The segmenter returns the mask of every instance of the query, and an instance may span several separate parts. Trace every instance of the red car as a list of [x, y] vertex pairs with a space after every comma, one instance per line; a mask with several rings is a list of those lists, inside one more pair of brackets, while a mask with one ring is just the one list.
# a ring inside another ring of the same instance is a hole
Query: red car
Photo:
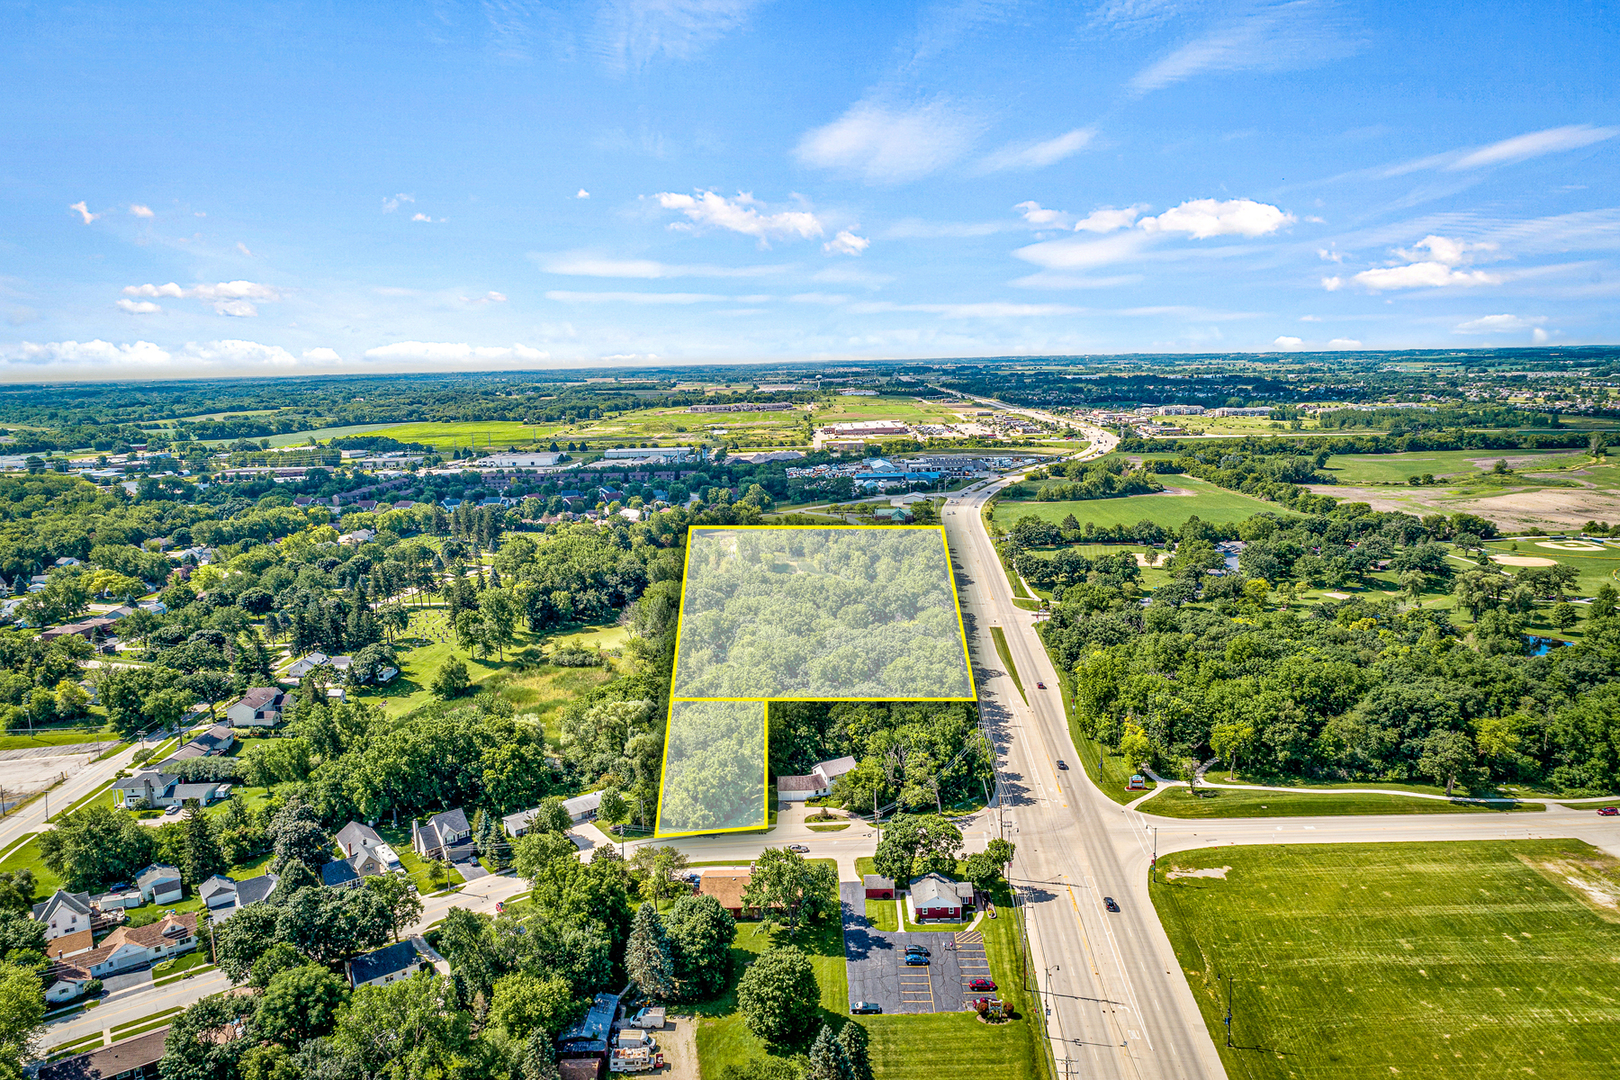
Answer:
[[994, 991], [998, 988], [996, 984], [993, 980], [986, 978], [975, 978], [969, 981], [969, 988], [974, 991], [985, 992]]
[[1044, 682], [1039, 682], [1038, 680], [1037, 684], [1037, 688], [1042, 690], [1046, 689]]
[[1609, 806], [1601, 808], [1597, 811], [1600, 816], [1620, 816], [1620, 807]]

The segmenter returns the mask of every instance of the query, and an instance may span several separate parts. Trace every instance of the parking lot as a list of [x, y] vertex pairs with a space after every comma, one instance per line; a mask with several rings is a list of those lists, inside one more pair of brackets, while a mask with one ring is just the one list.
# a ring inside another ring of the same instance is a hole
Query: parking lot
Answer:
[[[876, 930], [865, 917], [864, 887], [858, 882], [840, 884], [841, 901], [850, 1003], [861, 1001], [876, 1002], [884, 1013], [924, 1013], [960, 1011], [975, 997], [992, 996], [967, 990], [969, 979], [991, 977], [982, 938], [978, 932], [888, 932]], [[925, 966], [905, 965], [905, 948], [915, 943], [931, 950], [931, 962]]]

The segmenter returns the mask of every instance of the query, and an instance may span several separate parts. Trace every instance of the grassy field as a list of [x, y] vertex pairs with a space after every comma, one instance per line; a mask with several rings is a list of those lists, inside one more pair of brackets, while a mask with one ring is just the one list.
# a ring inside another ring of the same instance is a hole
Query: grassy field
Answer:
[[997, 653], [1009, 676], [1022, 697], [1027, 701], [1027, 694], [1024, 689], [1021, 679], [1013, 663], [1003, 629], [999, 627], [991, 627], [991, 634]]
[[899, 930], [897, 902], [892, 900], [875, 900], [867, 899], [865, 903], [865, 915], [875, 928], [882, 931], [894, 932]]
[[[1599, 542], [1591, 544], [1576, 540], [1540, 540], [1520, 539], [1515, 541], [1493, 542], [1485, 545], [1492, 555], [1510, 559], [1527, 557], [1550, 560], [1575, 568], [1580, 575], [1574, 588], [1579, 595], [1591, 596], [1605, 583], [1620, 587], [1620, 543], [1603, 544]], [[1518, 567], [1498, 562], [1502, 569], [1512, 572]]]
[[61, 879], [42, 862], [37, 837], [31, 837], [23, 843], [13, 847], [0, 864], [0, 871], [15, 872], [26, 868], [33, 873], [36, 884], [36, 897], [46, 898], [62, 886]]
[[[1161, 859], [1161, 869], [1200, 872], [1153, 885], [1152, 897], [1229, 1075], [1234, 1080], [1356, 1080], [1377, 1075], [1444, 1080], [1519, 1075], [1547, 1078], [1620, 1076], [1620, 1040], [1614, 1037], [1614, 1003], [1620, 996], [1620, 861], [1575, 840], [1206, 848]], [[1233, 979], [1234, 1050], [1223, 1047], [1224, 975]]]
[[1574, 463], [1584, 459], [1584, 455], [1572, 455], [1567, 451], [1496, 451], [1458, 450], [1384, 454], [1333, 455], [1321, 471], [1343, 484], [1395, 483], [1405, 484], [1408, 477], [1427, 473], [1439, 478], [1454, 476], [1468, 477], [1489, 471], [1495, 460], [1506, 459], [1515, 469], [1522, 470]]
[[109, 730], [71, 729], [49, 729], [30, 733], [0, 735], [0, 751], [41, 748], [94, 743], [101, 741], [117, 741], [117, 735]]
[[1145, 814], [1174, 818], [1208, 818], [1330, 816], [1363, 814], [1496, 813], [1545, 810], [1541, 803], [1472, 803], [1411, 797], [1391, 794], [1358, 794], [1306, 793], [1202, 788], [1200, 796], [1194, 797], [1182, 786], [1165, 790], [1137, 808]]
[[1083, 526], [1088, 520], [1098, 526], [1129, 525], [1148, 520], [1170, 529], [1178, 528], [1194, 515], [1205, 521], [1220, 523], [1242, 521], [1264, 510], [1287, 516], [1284, 507], [1222, 489], [1191, 477], [1173, 475], [1161, 478], [1166, 485], [1165, 493], [1073, 502], [1001, 501], [996, 506], [993, 519], [1002, 529], [1009, 529], [1019, 518], [1028, 515], [1058, 524], [1071, 513]]

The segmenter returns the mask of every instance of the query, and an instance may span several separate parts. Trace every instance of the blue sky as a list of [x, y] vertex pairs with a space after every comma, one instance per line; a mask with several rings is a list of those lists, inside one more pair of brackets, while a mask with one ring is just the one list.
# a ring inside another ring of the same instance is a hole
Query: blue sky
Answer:
[[390, 4], [0, 5], [0, 376], [9, 380], [1026, 354], [1610, 343], [1620, 339], [1620, 15], [1609, 2], [1336, 4], [1320, 0], [1244, 3], [1114, 0], [1087, 3], [801, 4], [719, 0]]

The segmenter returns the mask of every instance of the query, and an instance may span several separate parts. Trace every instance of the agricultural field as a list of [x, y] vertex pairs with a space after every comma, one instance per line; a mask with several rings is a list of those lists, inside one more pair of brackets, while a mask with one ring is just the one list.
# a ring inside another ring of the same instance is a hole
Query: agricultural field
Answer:
[[1029, 515], [1058, 524], [1071, 513], [1083, 524], [1089, 520], [1099, 526], [1130, 525], [1149, 520], [1170, 529], [1178, 528], [1194, 515], [1205, 521], [1221, 523], [1241, 521], [1263, 511], [1286, 515], [1287, 511], [1281, 506], [1229, 491], [1188, 476], [1173, 475], [1160, 478], [1167, 488], [1162, 493], [1070, 502], [1051, 502], [1002, 500], [995, 506], [994, 521], [1002, 529], [1008, 529], [1021, 517]]
[[[1232, 1080], [1355, 1080], [1376, 1075], [1466, 1080], [1521, 1071], [1546, 1079], [1608, 1076], [1620, 1071], [1620, 1042], [1613, 1037], [1613, 1004], [1620, 992], [1620, 861], [1578, 840], [1532, 840], [1429, 843], [1229, 847], [1182, 852], [1159, 860], [1166, 879], [1152, 884], [1152, 897], [1226, 1069]], [[1226, 979], [1231, 979], [1234, 1049], [1225, 1048]]]
[[1510, 467], [1521, 472], [1576, 464], [1588, 460], [1585, 456], [1562, 451], [1500, 451], [1459, 450], [1389, 454], [1333, 455], [1320, 471], [1332, 475], [1336, 482], [1343, 484], [1406, 484], [1409, 476], [1431, 474], [1438, 479], [1475, 476], [1490, 471], [1497, 461], [1505, 460]]

